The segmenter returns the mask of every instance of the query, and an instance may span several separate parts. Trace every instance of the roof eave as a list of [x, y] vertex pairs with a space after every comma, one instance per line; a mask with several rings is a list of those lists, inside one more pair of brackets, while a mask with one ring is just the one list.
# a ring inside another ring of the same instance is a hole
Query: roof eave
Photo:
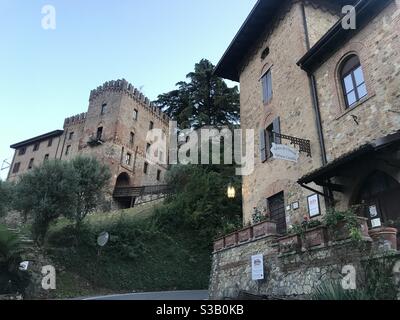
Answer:
[[57, 130], [50, 132], [33, 138], [25, 140], [21, 142], [11, 145], [10, 148], [15, 149], [21, 148], [21, 147], [33, 144], [33, 143], [45, 140], [52, 137], [56, 137], [60, 136], [65, 132], [62, 130]]

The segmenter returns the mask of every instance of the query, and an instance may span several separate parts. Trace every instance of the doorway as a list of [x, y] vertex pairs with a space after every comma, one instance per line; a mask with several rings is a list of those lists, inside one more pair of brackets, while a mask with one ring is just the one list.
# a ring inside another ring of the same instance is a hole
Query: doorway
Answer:
[[381, 171], [376, 171], [365, 180], [359, 194], [358, 202], [362, 205], [361, 209], [363, 214], [369, 221], [369, 228], [377, 228], [382, 226], [385, 222], [392, 221], [396, 221], [400, 219], [400, 214], [399, 210], [400, 206], [400, 183], [387, 174]]
[[287, 231], [286, 215], [285, 211], [284, 192], [280, 193], [267, 199], [267, 204], [269, 209], [271, 220], [275, 221], [277, 224], [277, 233], [280, 234], [285, 234]]

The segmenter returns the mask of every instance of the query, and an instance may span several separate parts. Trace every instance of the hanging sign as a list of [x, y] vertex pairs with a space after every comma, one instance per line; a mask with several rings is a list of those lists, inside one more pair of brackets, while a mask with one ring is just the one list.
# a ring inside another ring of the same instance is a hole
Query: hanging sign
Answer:
[[315, 194], [308, 197], [308, 206], [310, 218], [312, 218], [320, 215], [321, 214], [320, 209], [320, 205], [319, 198], [318, 194]]
[[278, 144], [272, 143], [272, 146], [271, 151], [273, 155], [273, 158], [283, 160], [289, 161], [297, 163], [299, 158], [299, 154], [300, 154], [298, 150], [292, 147], [280, 144]]
[[252, 257], [252, 279], [253, 281], [264, 280], [264, 260], [263, 255], [255, 255], [253, 256]]

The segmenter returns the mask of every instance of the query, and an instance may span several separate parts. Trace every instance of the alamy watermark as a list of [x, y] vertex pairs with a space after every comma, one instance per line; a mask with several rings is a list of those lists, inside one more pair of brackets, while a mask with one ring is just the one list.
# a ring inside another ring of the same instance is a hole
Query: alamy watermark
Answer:
[[41, 25], [44, 30], [55, 30], [57, 26], [56, 19], [56, 10], [54, 6], [52, 5], [44, 5], [41, 10], [41, 12], [43, 16], [41, 21]]

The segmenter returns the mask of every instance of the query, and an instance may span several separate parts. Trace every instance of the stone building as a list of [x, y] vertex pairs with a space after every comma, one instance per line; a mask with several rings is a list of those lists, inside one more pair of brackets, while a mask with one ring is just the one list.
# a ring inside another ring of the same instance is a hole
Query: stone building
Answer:
[[[370, 229], [379, 227], [387, 221], [399, 219], [400, 191], [400, 0], [327, 1], [319, 0], [295, 1], [259, 0], [216, 68], [216, 75], [241, 83], [241, 129], [253, 129], [258, 131], [255, 170], [253, 174], [243, 178], [244, 224], [252, 223], [253, 208], [265, 209], [277, 223], [277, 236], [285, 235], [292, 224], [301, 223], [305, 219], [320, 220], [328, 206], [342, 210], [358, 204], [359, 215], [366, 218]], [[235, 290], [251, 288], [249, 261], [251, 254], [262, 253], [272, 259], [270, 266], [279, 276], [299, 286], [295, 289], [287, 287], [288, 282], [282, 281], [271, 282], [263, 287], [264, 293], [304, 294], [310, 291], [313, 284], [311, 280], [305, 284], [296, 278], [309, 271], [302, 270], [298, 262], [297, 275], [288, 271], [284, 261], [276, 262], [276, 242], [254, 239], [247, 243], [215, 253], [211, 291], [213, 297], [232, 296]], [[274, 154], [274, 143], [287, 152], [299, 151], [299, 157], [287, 162]], [[313, 266], [311, 278], [319, 278], [315, 274], [335, 263], [322, 259]], [[351, 13], [344, 17], [343, 7], [347, 5], [355, 6], [356, 29], [347, 27], [354, 17]], [[332, 250], [326, 248], [322, 256], [331, 255]], [[233, 238], [233, 246], [241, 242]], [[299, 263], [303, 258], [295, 257]]]
[[[164, 184], [165, 173], [167, 169], [167, 158], [169, 127], [169, 118], [157, 108], [140, 92], [125, 80], [107, 82], [90, 93], [88, 112], [65, 119], [63, 130], [58, 130], [27, 140], [11, 145], [15, 152], [8, 176], [8, 181], [16, 181], [20, 175], [50, 159], [69, 160], [79, 155], [92, 156], [109, 166], [112, 176], [108, 192], [113, 195], [116, 204], [123, 208], [132, 206], [144, 187], [155, 190]], [[155, 148], [156, 136], [149, 136], [148, 132], [153, 129], [160, 129], [160, 137], [165, 147]]]

